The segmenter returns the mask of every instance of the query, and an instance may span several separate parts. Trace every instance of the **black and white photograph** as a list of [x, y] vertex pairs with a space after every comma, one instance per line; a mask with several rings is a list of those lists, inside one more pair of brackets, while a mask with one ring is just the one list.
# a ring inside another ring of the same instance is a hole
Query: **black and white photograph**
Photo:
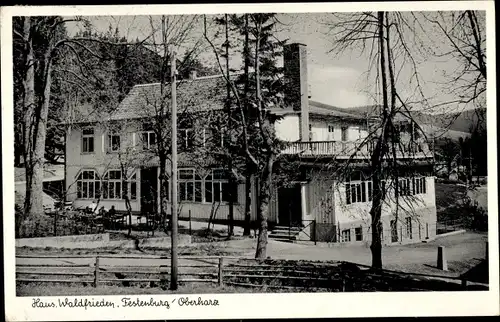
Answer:
[[[493, 1], [455, 2], [444, 4], [411, 2], [340, 5], [331, 3], [222, 6], [144, 6], [2, 7], [2, 116], [5, 303], [23, 303], [26, 309], [6, 306], [11, 320], [123, 318], [126, 310], [138, 320], [153, 316], [198, 316], [264, 317], [266, 312], [285, 317], [300, 311], [299, 301], [309, 299], [317, 303], [304, 311], [331, 317], [337, 309], [340, 315], [364, 316], [358, 309], [373, 298], [366, 312], [377, 312], [377, 306], [386, 307], [385, 315], [431, 312], [435, 314], [498, 314], [498, 229], [496, 137], [496, 78], [494, 65], [495, 26]], [[402, 307], [406, 296], [415, 296], [414, 308]], [[330, 302], [350, 307], [326, 309]], [[385, 296], [397, 302], [382, 303]]]

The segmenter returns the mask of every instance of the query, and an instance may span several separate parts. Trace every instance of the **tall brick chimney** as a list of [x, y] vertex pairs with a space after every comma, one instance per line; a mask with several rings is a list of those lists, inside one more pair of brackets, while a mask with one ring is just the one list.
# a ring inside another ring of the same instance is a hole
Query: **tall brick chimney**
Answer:
[[284, 58], [284, 75], [285, 85], [284, 98], [285, 108], [289, 108], [300, 112], [300, 137], [301, 141], [309, 141], [309, 94], [307, 62], [307, 49], [306, 45], [298, 43], [293, 43], [284, 46], [283, 50]]

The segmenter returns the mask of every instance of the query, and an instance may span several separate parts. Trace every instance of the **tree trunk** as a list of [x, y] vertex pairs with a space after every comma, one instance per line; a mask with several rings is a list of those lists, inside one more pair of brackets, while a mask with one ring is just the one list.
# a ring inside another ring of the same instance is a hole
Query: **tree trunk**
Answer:
[[385, 66], [386, 62], [385, 58], [384, 39], [383, 29], [384, 25], [384, 12], [378, 12], [378, 23], [379, 27], [378, 34], [378, 38], [380, 54], [380, 64], [382, 84], [383, 104], [381, 133], [376, 144], [371, 160], [373, 188], [373, 195], [372, 206], [370, 210], [372, 230], [372, 241], [370, 247], [372, 255], [372, 268], [377, 269], [382, 269], [382, 247], [380, 235], [381, 227], [381, 207], [385, 192], [381, 186], [383, 154], [387, 140], [388, 109], [387, 76]]
[[[28, 179], [26, 185], [27, 192], [26, 196], [25, 205], [30, 210], [25, 214], [30, 217], [43, 215], [43, 179], [44, 175], [43, 171], [48, 112], [50, 103], [51, 85], [51, 72], [52, 68], [51, 59], [51, 52], [52, 48], [51, 41], [44, 55], [43, 68], [43, 92], [39, 100], [33, 105], [34, 109], [29, 125], [32, 136], [30, 137], [31, 143], [28, 152], [32, 156], [29, 163], [30, 172], [26, 166], [26, 174], [31, 177], [28, 185]], [[32, 83], [34, 84], [34, 74]], [[28, 196], [29, 189], [29, 198]]]
[[267, 161], [266, 167], [263, 171], [261, 177], [259, 191], [259, 208], [258, 213], [259, 229], [257, 245], [255, 258], [261, 259], [266, 258], [267, 245], [268, 233], [267, 235], [268, 221], [269, 206], [272, 178], [272, 169], [274, 162], [274, 157], [270, 156]]
[[251, 207], [252, 197], [251, 192], [252, 176], [251, 174], [247, 174], [245, 180], [245, 205], [244, 230], [243, 235], [245, 236], [249, 236], [251, 231]]
[[34, 83], [35, 79], [34, 52], [33, 54], [31, 35], [31, 17], [25, 17], [24, 20], [23, 33], [25, 45], [26, 57], [25, 59], [26, 69], [23, 82], [24, 92], [23, 100], [24, 114], [23, 142], [24, 148], [25, 174], [26, 185], [25, 186], [26, 191], [25, 196], [23, 219], [30, 216], [33, 204], [31, 192], [33, 191], [32, 187], [33, 169], [33, 144], [34, 132], [35, 89]]
[[381, 233], [382, 229], [381, 218], [381, 210], [383, 193], [381, 187], [381, 182], [376, 174], [373, 178], [373, 194], [372, 207], [370, 211], [371, 218], [372, 238], [372, 242], [370, 246], [371, 251], [372, 255], [372, 268], [377, 269], [382, 269], [382, 248]]

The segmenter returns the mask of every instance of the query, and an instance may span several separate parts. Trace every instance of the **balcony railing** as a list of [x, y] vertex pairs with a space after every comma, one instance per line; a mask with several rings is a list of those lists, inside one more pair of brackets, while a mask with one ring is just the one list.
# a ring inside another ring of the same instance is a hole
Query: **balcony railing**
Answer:
[[[292, 155], [295, 154], [306, 157], [309, 156], [315, 157], [320, 156], [330, 156], [338, 158], [352, 158], [361, 159], [370, 157], [374, 146], [372, 142], [364, 142], [362, 139], [357, 141], [321, 141], [299, 142], [290, 142], [288, 146], [284, 149], [283, 153]], [[397, 158], [432, 158], [433, 156], [432, 152], [427, 143], [423, 142], [416, 143], [414, 142], [404, 144], [402, 143], [396, 145], [396, 154]], [[392, 156], [392, 151], [388, 151], [385, 155]]]

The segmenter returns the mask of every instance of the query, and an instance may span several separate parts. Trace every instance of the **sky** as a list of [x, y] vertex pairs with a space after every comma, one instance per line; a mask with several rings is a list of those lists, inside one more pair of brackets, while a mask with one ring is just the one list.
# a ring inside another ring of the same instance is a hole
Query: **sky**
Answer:
[[[277, 39], [288, 39], [289, 43], [298, 42], [307, 45], [308, 55], [308, 78], [311, 94], [313, 100], [343, 108], [374, 104], [374, 74], [367, 74], [369, 63], [368, 54], [355, 51], [340, 54], [328, 53], [332, 48], [332, 42], [327, 24], [332, 21], [329, 13], [301, 13], [299, 14], [280, 14], [278, 17], [282, 24], [276, 34]], [[454, 98], [442, 90], [437, 84], [446, 80], [443, 75], [443, 71], [452, 71], [457, 68], [458, 61], [449, 59], [429, 61], [428, 57], [417, 62], [417, 67], [420, 74], [421, 86], [427, 98], [431, 98], [430, 104], [453, 100]], [[151, 27], [149, 17], [143, 16], [104, 16], [100, 17], [90, 17], [94, 30], [105, 32], [111, 24], [113, 29], [117, 26], [121, 34], [131, 40], [141, 40], [150, 35]], [[415, 84], [410, 81], [412, 73], [409, 63], [400, 61], [402, 68], [400, 76], [401, 92], [410, 103], [416, 97]], [[201, 19], [191, 34], [191, 43], [203, 37], [203, 27]], [[208, 47], [204, 54], [200, 55], [203, 61], [211, 63], [215, 62], [212, 50]], [[67, 25], [68, 33], [73, 34], [82, 27], [74, 25]], [[451, 111], [457, 107], [453, 105], [446, 110]], [[415, 104], [415, 109], [419, 109], [420, 104]], [[156, 17], [156, 28], [160, 28]]]

